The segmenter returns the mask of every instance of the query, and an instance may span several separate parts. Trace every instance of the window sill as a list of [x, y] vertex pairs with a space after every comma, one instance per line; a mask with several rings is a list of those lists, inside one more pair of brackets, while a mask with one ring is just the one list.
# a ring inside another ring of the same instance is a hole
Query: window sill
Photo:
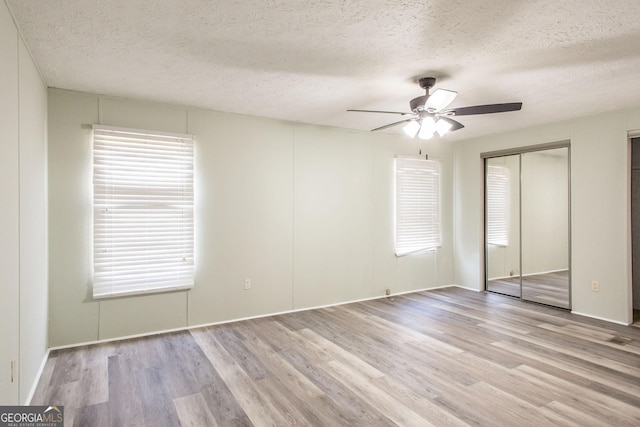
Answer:
[[133, 296], [147, 295], [154, 294], [164, 293], [182, 291], [188, 291], [194, 287], [193, 283], [189, 285], [175, 286], [171, 286], [160, 288], [130, 291], [119, 292], [103, 293], [97, 295], [93, 295], [93, 299], [96, 300]]

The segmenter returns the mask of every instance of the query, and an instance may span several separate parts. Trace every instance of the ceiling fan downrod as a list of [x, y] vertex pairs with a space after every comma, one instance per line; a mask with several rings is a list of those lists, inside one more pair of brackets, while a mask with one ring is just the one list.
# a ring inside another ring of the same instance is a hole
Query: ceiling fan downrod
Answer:
[[425, 77], [419, 79], [418, 82], [421, 88], [425, 89], [426, 94], [415, 98], [410, 101], [410, 110], [417, 114], [424, 109], [425, 104], [430, 95], [429, 90], [435, 85], [436, 79], [433, 77]]

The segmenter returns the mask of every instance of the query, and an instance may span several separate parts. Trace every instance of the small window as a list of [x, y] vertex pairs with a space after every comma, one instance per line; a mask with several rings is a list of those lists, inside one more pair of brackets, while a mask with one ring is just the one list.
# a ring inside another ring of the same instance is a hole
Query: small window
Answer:
[[441, 245], [440, 234], [440, 163], [436, 161], [411, 158], [397, 157], [395, 161], [396, 195], [396, 230], [395, 253], [399, 256], [422, 251], [435, 249]]
[[487, 231], [486, 239], [488, 244], [505, 247], [509, 245], [509, 201], [510, 175], [509, 170], [506, 166], [492, 165], [487, 165], [486, 184], [487, 223], [486, 227]]
[[194, 142], [192, 136], [117, 128], [95, 125], [93, 131], [93, 196], [94, 218], [94, 266], [93, 297], [97, 298], [191, 288], [193, 284], [193, 258]]

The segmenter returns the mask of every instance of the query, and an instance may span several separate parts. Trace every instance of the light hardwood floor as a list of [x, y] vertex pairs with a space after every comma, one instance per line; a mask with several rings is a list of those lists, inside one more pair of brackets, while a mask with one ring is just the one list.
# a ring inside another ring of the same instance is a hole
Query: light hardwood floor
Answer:
[[276, 426], [299, 425], [326, 426], [640, 426], [640, 329], [580, 317], [567, 312], [490, 293], [478, 293], [457, 288], [449, 288], [228, 324], [181, 332], [51, 352], [31, 404], [64, 405], [67, 425], [90, 426]]

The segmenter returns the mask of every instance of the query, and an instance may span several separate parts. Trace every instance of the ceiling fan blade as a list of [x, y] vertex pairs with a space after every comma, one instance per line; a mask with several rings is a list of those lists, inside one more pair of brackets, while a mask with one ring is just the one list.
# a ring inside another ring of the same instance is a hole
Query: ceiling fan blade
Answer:
[[409, 122], [413, 120], [415, 120], [415, 118], [409, 118], [411, 119], [407, 119], [396, 122], [386, 125], [370, 130], [372, 131], [376, 131], [381, 130], [395, 126], [399, 125], [403, 123]]
[[425, 104], [424, 109], [427, 110], [439, 111], [445, 108], [454, 100], [457, 95], [457, 92], [443, 89], [437, 89], [429, 96]]
[[352, 109], [348, 109], [347, 112], [356, 112], [377, 113], [391, 114], [408, 115], [412, 115], [415, 113], [405, 112], [386, 111], [374, 110], [368, 110]]
[[447, 117], [443, 117], [441, 116], [437, 118], [439, 119], [437, 120], [443, 120], [451, 124], [451, 128], [449, 130], [450, 132], [458, 130], [465, 127], [464, 126], [463, 124], [457, 121]]
[[456, 108], [447, 110], [441, 113], [443, 114], [451, 114], [455, 116], [470, 115], [486, 114], [504, 112], [517, 111], [521, 109], [523, 103], [520, 102], [516, 103], [511, 103], [495, 104], [481, 105], [466, 107]]

